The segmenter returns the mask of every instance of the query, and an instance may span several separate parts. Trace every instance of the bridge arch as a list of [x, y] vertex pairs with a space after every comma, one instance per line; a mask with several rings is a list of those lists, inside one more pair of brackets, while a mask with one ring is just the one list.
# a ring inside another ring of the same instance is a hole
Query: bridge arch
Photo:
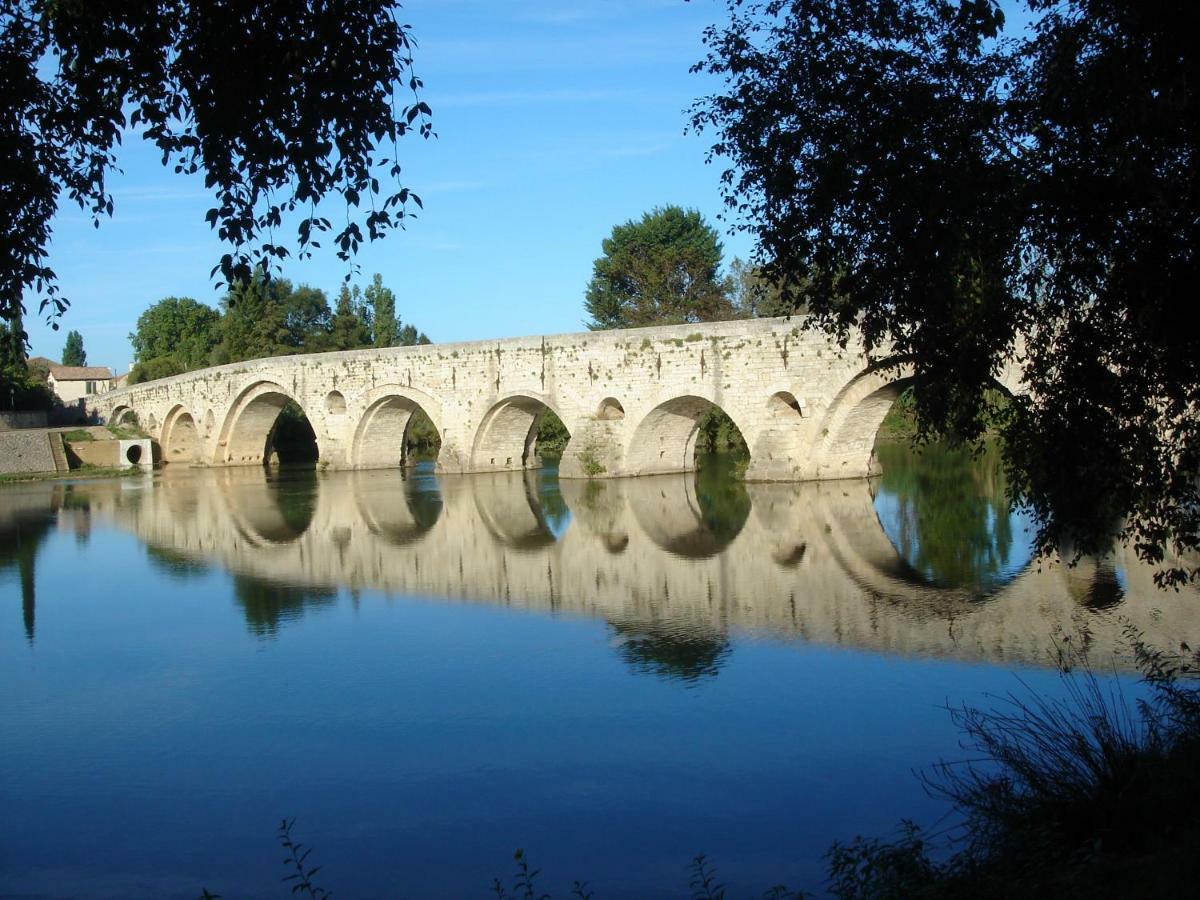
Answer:
[[472, 448], [471, 467], [473, 471], [503, 471], [537, 467], [537, 436], [542, 417], [549, 410], [562, 419], [560, 411], [543, 395], [523, 391], [509, 394], [498, 399], [484, 415], [477, 429]]
[[402, 466], [407, 463], [407, 452], [414, 416], [420, 411], [430, 420], [440, 438], [442, 431], [442, 417], [440, 407], [432, 398], [420, 391], [395, 385], [386, 385], [375, 389], [368, 394], [366, 408], [356, 428], [351, 449], [351, 464], [357, 468], [384, 468]]
[[[267, 462], [270, 443], [281, 413], [290, 402], [304, 408], [290, 391], [273, 381], [257, 380], [242, 390], [231, 405], [222, 426], [214, 461], [218, 464], [233, 465], [260, 465]], [[318, 455], [322, 455], [321, 439], [314, 429]]]
[[138, 425], [138, 418], [136, 413], [132, 407], [127, 405], [119, 405], [113, 409], [112, 413], [108, 418], [108, 423], [115, 426], [128, 425]]
[[203, 462], [203, 444], [195, 418], [183, 405], [175, 405], [164, 419], [161, 434], [162, 461], [167, 464], [179, 463], [186, 464], [197, 464]]
[[[819, 479], [859, 478], [877, 474], [874, 453], [878, 431], [894, 403], [914, 382], [911, 366], [902, 360], [888, 360], [861, 371], [835, 395], [822, 420], [817, 444], [813, 452], [813, 476]], [[1010, 396], [1022, 389], [1011, 368], [991, 383], [993, 388]]]
[[715, 408], [728, 415], [745, 441], [747, 432], [738, 416], [714, 400], [699, 394], [688, 394], [675, 397], [658, 404], [643, 417], [633, 432], [624, 456], [626, 474], [635, 476], [690, 471], [696, 469], [695, 454], [701, 421]]
[[819, 441], [814, 450], [813, 464], [819, 478], [859, 478], [873, 474], [875, 441], [880, 427], [895, 401], [912, 383], [911, 368], [907, 365], [880, 365], [861, 372], [836, 395], [822, 420]]

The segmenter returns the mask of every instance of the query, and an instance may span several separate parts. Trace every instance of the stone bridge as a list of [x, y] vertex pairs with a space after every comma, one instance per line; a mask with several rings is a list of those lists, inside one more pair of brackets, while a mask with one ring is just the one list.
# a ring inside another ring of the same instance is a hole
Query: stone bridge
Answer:
[[[714, 406], [726, 412], [739, 429], [752, 456], [745, 477], [752, 481], [791, 481], [859, 477], [870, 474], [875, 434], [893, 401], [906, 386], [908, 369], [896, 359], [868, 360], [860, 343], [843, 348], [798, 318], [776, 318], [267, 358], [197, 371], [95, 396], [88, 408], [104, 422], [119, 423], [133, 416], [160, 446], [163, 462], [213, 466], [256, 465], [268, 459], [273, 428], [282, 407], [295, 400], [313, 427], [322, 464], [333, 469], [402, 466], [407, 433], [415, 410], [424, 410], [442, 436], [437, 470], [446, 474], [515, 470], [537, 466], [537, 425], [544, 410], [552, 409], [572, 435], [559, 468], [563, 477], [637, 476], [691, 470], [699, 422]], [[1012, 366], [997, 380], [1007, 390], [1017, 388]]]

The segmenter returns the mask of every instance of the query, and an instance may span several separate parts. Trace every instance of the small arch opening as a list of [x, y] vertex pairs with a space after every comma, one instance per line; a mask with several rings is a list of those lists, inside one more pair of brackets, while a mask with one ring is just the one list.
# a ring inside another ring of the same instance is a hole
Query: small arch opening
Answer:
[[211, 408], [206, 411], [203, 421], [204, 432], [206, 435], [211, 433], [215, 425], [215, 418], [213, 410]]
[[625, 411], [621, 403], [614, 398], [609, 397], [604, 399], [601, 403], [595, 417], [600, 420], [620, 420], [625, 418]]
[[327, 412], [331, 415], [337, 416], [344, 415], [347, 409], [346, 401], [343, 394], [336, 390], [332, 390], [326, 397], [325, 403]]
[[785, 391], [779, 391], [772, 395], [768, 403], [768, 408], [773, 417], [780, 419], [787, 419], [795, 417], [804, 418], [804, 408], [792, 393]]
[[139, 422], [136, 412], [132, 408], [126, 407], [119, 407], [113, 414], [111, 424], [116, 426], [139, 427]]
[[132, 465], [139, 465], [141, 461], [143, 453], [142, 447], [138, 444], [131, 444], [126, 451], [126, 460]]

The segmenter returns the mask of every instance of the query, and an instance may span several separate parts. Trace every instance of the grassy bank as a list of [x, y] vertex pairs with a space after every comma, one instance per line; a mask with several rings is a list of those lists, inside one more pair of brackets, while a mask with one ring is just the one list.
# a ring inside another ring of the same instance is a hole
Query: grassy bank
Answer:
[[66, 472], [20, 473], [0, 474], [0, 485], [8, 484], [60, 480], [98, 479], [102, 478], [123, 477], [144, 474], [138, 467], [123, 468], [103, 467], [84, 465]]

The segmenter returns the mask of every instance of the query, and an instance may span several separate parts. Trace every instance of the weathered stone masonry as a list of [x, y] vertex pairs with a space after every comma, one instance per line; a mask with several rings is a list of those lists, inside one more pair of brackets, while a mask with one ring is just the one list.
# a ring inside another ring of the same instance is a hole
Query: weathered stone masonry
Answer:
[[[422, 408], [442, 434], [439, 471], [460, 473], [511, 470], [536, 465], [536, 426], [543, 409], [551, 408], [572, 434], [559, 471], [566, 477], [614, 477], [684, 471], [692, 467], [698, 420], [715, 404], [737, 424], [751, 452], [748, 480], [814, 480], [868, 475], [875, 434], [891, 403], [904, 387], [906, 370], [885, 360], [870, 362], [857, 343], [842, 349], [822, 333], [805, 329], [798, 318], [777, 318], [268, 358], [207, 369], [95, 396], [88, 407], [104, 421], [118, 422], [132, 413], [161, 446], [163, 461], [219, 466], [262, 464], [278, 412], [292, 399], [304, 409], [315, 431], [322, 462], [331, 468], [380, 468], [400, 465], [405, 434], [414, 410]], [[1016, 380], [1005, 376], [1000, 382], [1012, 390]]]

